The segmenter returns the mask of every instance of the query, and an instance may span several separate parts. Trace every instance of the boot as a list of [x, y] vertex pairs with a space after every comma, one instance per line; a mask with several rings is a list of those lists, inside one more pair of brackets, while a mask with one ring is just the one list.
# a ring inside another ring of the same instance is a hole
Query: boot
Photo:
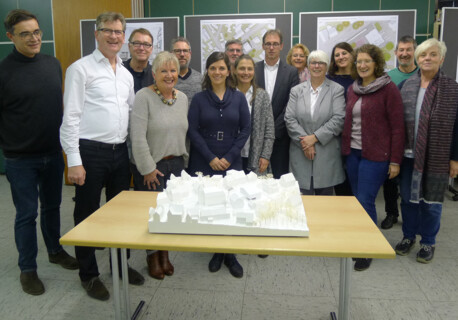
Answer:
[[174, 267], [173, 266], [169, 260], [168, 251], [158, 251], [159, 255], [159, 259], [160, 265], [165, 275], [169, 276], [173, 275], [174, 271]]
[[152, 254], [148, 255], [147, 254], [146, 261], [147, 259], [148, 271], [149, 275], [154, 278], [160, 280], [164, 279], [164, 272], [160, 264], [160, 260], [159, 255], [160, 251], [157, 251]]

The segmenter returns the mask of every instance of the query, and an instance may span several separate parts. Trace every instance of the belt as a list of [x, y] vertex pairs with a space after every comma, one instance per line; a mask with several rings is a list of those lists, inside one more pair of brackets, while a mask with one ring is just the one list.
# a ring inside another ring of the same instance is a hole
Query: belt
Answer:
[[218, 141], [222, 141], [225, 139], [229, 138], [233, 138], [237, 137], [237, 134], [234, 134], [230, 132], [218, 131], [217, 132], [209, 133], [205, 132], [201, 134], [203, 137], [210, 138], [214, 138]]
[[94, 140], [80, 139], [79, 142], [80, 145], [84, 146], [95, 147], [101, 149], [107, 149], [116, 150], [126, 145], [126, 142], [125, 142], [118, 144], [111, 144], [95, 141]]
[[172, 155], [168, 155], [170, 156], [167, 156], [161, 159], [162, 160], [170, 160], [176, 157], [177, 156]]

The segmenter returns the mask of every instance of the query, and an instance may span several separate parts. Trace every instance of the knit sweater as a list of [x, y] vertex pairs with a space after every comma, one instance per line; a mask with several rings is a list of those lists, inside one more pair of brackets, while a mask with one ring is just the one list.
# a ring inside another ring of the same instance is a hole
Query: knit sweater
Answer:
[[390, 82], [385, 86], [378, 90], [372, 93], [361, 95], [357, 95], [354, 91], [351, 85], [348, 89], [347, 94], [346, 113], [343, 133], [342, 134], [342, 151], [343, 155], [348, 155], [350, 151], [352, 121], [354, 105], [359, 98], [362, 98], [361, 109], [361, 126], [362, 154], [363, 158], [373, 161], [391, 161], [389, 162], [400, 164], [402, 160], [404, 149], [404, 134], [403, 107], [400, 92], [394, 83]]
[[188, 152], [186, 148], [186, 136], [188, 128], [188, 104], [186, 95], [180, 91], [176, 90], [177, 98], [174, 104], [170, 106], [164, 103], [154, 91], [147, 87], [140, 90], [136, 95], [134, 105], [130, 118], [130, 137], [132, 144], [132, 149], [133, 157], [130, 162], [136, 164], [138, 171], [143, 175], [149, 174], [155, 170], [157, 162], [168, 156], [183, 156], [187, 162], [188, 156]]
[[26, 57], [13, 48], [13, 52], [0, 62], [0, 145], [6, 157], [11, 158], [44, 156], [61, 151], [59, 136], [59, 130], [62, 120], [63, 110], [62, 87], [62, 71], [59, 61], [54, 57], [42, 54], [37, 54], [32, 58]]
[[179, 76], [178, 81], [175, 88], [185, 93], [188, 98], [188, 103], [190, 104], [194, 95], [198, 92], [202, 91], [202, 74], [197, 71], [193, 69], [189, 68], [188, 72], [184, 77]]

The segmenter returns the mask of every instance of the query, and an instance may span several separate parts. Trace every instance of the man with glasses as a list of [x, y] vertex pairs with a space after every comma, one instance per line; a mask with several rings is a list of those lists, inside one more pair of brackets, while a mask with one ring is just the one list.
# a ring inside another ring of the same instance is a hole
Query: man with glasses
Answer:
[[45, 292], [45, 287], [38, 277], [36, 259], [38, 251], [37, 243], [36, 220], [38, 213], [38, 204], [40, 199], [40, 226], [50, 262], [58, 264], [67, 269], [78, 269], [77, 261], [66, 253], [59, 243], [60, 233], [60, 210], [64, 164], [59, 138], [59, 128], [62, 121], [62, 71], [59, 61], [53, 57], [41, 53], [42, 34], [36, 16], [26, 10], [12, 10], [7, 16], [4, 22], [7, 37], [14, 43], [13, 52], [0, 62], [0, 145], [4, 153], [7, 178], [10, 184], [13, 201], [16, 209], [16, 215], [14, 228], [16, 245], [19, 253], [18, 265], [21, 271], [20, 280], [23, 291], [32, 295], [39, 295]]
[[151, 66], [149, 59], [153, 50], [153, 37], [147, 29], [140, 28], [132, 31], [128, 41], [128, 45], [131, 57], [132, 58], [123, 63], [132, 75], [134, 80], [134, 89], [135, 93], [142, 88], [150, 85], [154, 83]]
[[243, 44], [241, 40], [237, 39], [231, 39], [233, 40], [228, 40], [225, 45], [225, 52], [226, 54], [229, 58], [231, 65], [232, 67], [239, 56], [243, 55]]
[[280, 176], [289, 172], [289, 148], [290, 140], [286, 128], [284, 117], [287, 104], [288, 104], [290, 91], [293, 86], [299, 84], [298, 73], [296, 68], [288, 64], [280, 59], [280, 53], [283, 48], [283, 38], [280, 29], [271, 29], [266, 32], [263, 37], [263, 48], [265, 52], [265, 60], [256, 63], [255, 68], [255, 73], [257, 85], [267, 91], [271, 99], [275, 126], [275, 140], [270, 161], [274, 178], [280, 178]]
[[[68, 166], [68, 180], [76, 186], [74, 217], [75, 226], [99, 209], [102, 190], [105, 186], [106, 202], [124, 190], [128, 190], [130, 186], [130, 173], [128, 151], [126, 141], [130, 110], [134, 100], [134, 83], [132, 75], [123, 65], [117, 54], [124, 43], [126, 23], [122, 14], [113, 12], [104, 12], [97, 17], [95, 36], [98, 46], [93, 53], [78, 60], [67, 69], [65, 82], [64, 105], [64, 116], [61, 128], [61, 142], [67, 156]], [[94, 248], [76, 246], [75, 251], [80, 267], [79, 273], [82, 286], [90, 297], [100, 300], [106, 300], [110, 297], [107, 289], [98, 277], [99, 273]], [[128, 272], [129, 284], [140, 285], [144, 283], [144, 277], [129, 266]]]
[[180, 37], [175, 39], [171, 43], [171, 47], [170, 51], [175, 54], [179, 62], [180, 66], [180, 71], [178, 77], [178, 81], [175, 88], [185, 93], [188, 99], [189, 106], [195, 93], [202, 91], [202, 77], [201, 73], [196, 70], [189, 67], [191, 59], [191, 46], [188, 40], [184, 37]]

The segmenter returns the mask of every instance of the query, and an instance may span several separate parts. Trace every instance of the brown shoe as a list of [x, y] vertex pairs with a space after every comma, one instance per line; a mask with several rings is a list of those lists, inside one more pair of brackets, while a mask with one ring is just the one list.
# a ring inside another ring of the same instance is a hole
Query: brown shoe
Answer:
[[58, 264], [64, 268], [66, 269], [73, 270], [79, 269], [79, 265], [76, 259], [68, 254], [65, 250], [61, 250], [61, 251], [55, 254], [48, 254], [50, 264], [51, 263]]
[[31, 295], [40, 295], [44, 293], [45, 289], [43, 284], [40, 279], [39, 279], [36, 271], [32, 271], [30, 272], [21, 272], [20, 276], [20, 280], [23, 291]]
[[93, 298], [101, 301], [105, 301], [109, 299], [110, 295], [108, 291], [104, 285], [100, 280], [98, 277], [95, 277], [88, 281], [81, 281], [82, 286], [86, 291], [89, 296]]
[[174, 267], [173, 266], [169, 260], [168, 251], [158, 251], [159, 253], [159, 258], [160, 264], [165, 275], [169, 276], [173, 275], [174, 271]]
[[158, 251], [146, 256], [146, 258], [148, 267], [148, 274], [152, 277], [156, 279], [160, 280], [164, 279], [164, 271], [163, 271], [159, 261], [159, 251]]

